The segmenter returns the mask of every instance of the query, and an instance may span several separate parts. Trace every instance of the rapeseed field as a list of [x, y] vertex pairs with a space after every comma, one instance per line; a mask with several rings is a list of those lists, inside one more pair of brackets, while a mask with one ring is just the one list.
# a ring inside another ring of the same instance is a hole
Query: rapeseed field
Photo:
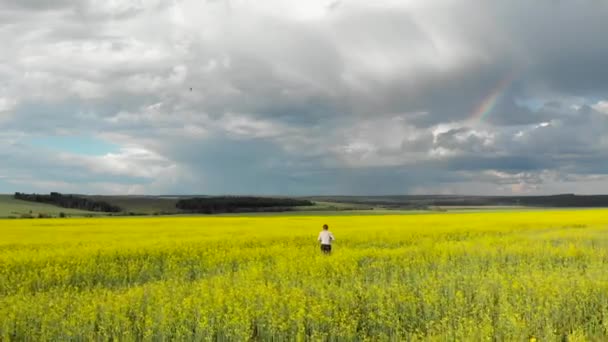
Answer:
[[[582, 210], [574, 211], [547, 211], [369, 216], [271, 216], [53, 219], [0, 221], [0, 341], [94, 340], [147, 341], [179, 340], [222, 341], [276, 341], [337, 340], [388, 341], [418, 340], [501, 341], [608, 340], [608, 210]], [[337, 238], [331, 256], [321, 253], [315, 238], [325, 222]]]

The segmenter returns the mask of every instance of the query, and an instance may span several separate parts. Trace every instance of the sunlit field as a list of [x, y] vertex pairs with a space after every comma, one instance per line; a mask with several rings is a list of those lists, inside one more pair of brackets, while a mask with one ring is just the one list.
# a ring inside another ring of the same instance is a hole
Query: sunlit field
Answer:
[[[293, 216], [120, 218], [0, 220], [0, 340], [199, 340], [245, 341], [250, 340], [493, 340], [504, 341], [541, 340], [606, 340], [608, 336], [608, 210], [582, 210], [572, 211], [436, 214], [380, 216]], [[325, 222], [337, 238], [331, 257], [321, 254], [315, 238]]]

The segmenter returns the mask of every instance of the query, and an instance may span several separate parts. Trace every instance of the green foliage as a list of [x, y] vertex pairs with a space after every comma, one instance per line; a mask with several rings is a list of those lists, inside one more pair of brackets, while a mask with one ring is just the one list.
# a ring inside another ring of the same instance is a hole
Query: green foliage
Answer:
[[253, 212], [276, 211], [290, 211], [292, 207], [308, 207], [313, 206], [313, 202], [307, 200], [303, 200], [287, 198], [260, 197], [224, 196], [216, 197], [203, 197], [180, 199], [176, 204], [177, 208], [188, 212], [212, 214], [217, 213]]
[[57, 217], [61, 211], [72, 216], [83, 216], [90, 212], [73, 209], [67, 209], [48, 204], [31, 202], [14, 199], [12, 195], [0, 195], [0, 218], [7, 218], [11, 217], [15, 218], [19, 218], [23, 216], [27, 217], [31, 216], [36, 217], [40, 213]]
[[120, 212], [121, 208], [103, 201], [96, 201], [85, 197], [74, 195], [64, 195], [56, 192], [52, 192], [48, 195], [40, 194], [28, 194], [16, 192], [13, 197], [18, 200], [50, 204], [66, 208], [77, 209], [98, 212]]
[[131, 212], [146, 215], [157, 213], [167, 215], [180, 213], [181, 211], [175, 207], [177, 199], [173, 197], [145, 196], [88, 196], [86, 197], [98, 201], [104, 201], [116, 206], [122, 208], [124, 212]]

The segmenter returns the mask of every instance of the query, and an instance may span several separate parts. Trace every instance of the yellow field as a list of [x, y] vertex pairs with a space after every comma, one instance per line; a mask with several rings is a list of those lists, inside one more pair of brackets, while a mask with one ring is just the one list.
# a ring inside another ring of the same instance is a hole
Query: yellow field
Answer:
[[[608, 340], [608, 211], [602, 210], [411, 215], [393, 216], [341, 216], [323, 217], [300, 216], [54, 219], [48, 220], [0, 220], [0, 340], [173, 340], [407, 340], [493, 340], [503, 341], [542, 340]], [[315, 239], [323, 223], [328, 223], [337, 239], [332, 256], [322, 256]]]

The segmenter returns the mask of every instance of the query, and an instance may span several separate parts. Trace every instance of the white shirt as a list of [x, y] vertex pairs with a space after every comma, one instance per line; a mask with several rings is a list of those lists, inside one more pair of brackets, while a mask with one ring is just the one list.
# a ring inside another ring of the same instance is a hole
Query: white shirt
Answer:
[[335, 239], [332, 233], [327, 230], [324, 230], [319, 233], [318, 241], [319, 241], [324, 245], [330, 245], [331, 243], [331, 241], [335, 240]]

